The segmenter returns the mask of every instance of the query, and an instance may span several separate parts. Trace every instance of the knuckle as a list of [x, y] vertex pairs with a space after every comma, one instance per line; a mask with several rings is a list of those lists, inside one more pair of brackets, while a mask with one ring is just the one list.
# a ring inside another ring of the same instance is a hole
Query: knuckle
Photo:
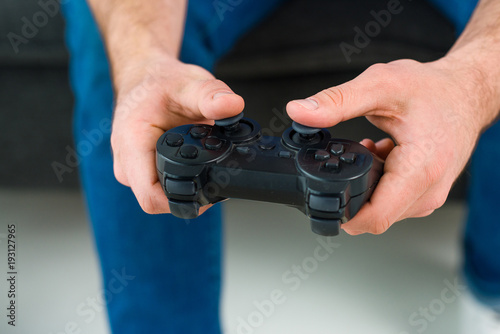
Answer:
[[140, 206], [143, 211], [149, 214], [155, 214], [159, 212], [159, 211], [151, 196], [146, 195], [144, 196], [138, 196], [138, 202]]
[[125, 174], [119, 162], [118, 148], [117, 150], [116, 145], [116, 144], [115, 140], [112, 135], [111, 142], [111, 147], [113, 159], [113, 172], [116, 180], [120, 183], [126, 186], [129, 186], [126, 175]]
[[434, 210], [438, 209], [444, 205], [446, 201], [448, 196], [448, 192], [441, 191], [434, 194], [428, 199], [426, 201], [423, 205], [422, 207], [422, 211], [421, 216], [426, 216], [431, 214]]
[[116, 150], [118, 142], [117, 138], [116, 138], [117, 136], [114, 131], [111, 134], [110, 139], [111, 149], [112, 147], [113, 152], [113, 154]]
[[214, 86], [218, 87], [229, 88], [224, 81], [223, 81], [219, 79], [213, 79], [212, 82]]
[[129, 186], [127, 179], [124, 174], [120, 167], [115, 163], [113, 166], [113, 169], [116, 180], [123, 185], [128, 186]]
[[426, 217], [432, 214], [435, 210], [433, 208], [432, 210], [428, 210], [423, 212], [418, 216], [420, 217]]
[[336, 87], [332, 87], [324, 90], [320, 92], [320, 95], [327, 100], [332, 107], [336, 108], [340, 108], [344, 105], [349, 94], [348, 89], [347, 87], [338, 86]]
[[376, 223], [372, 225], [372, 230], [369, 232], [376, 235], [379, 235], [387, 231], [392, 224], [392, 222], [390, 218], [386, 216], [383, 216], [374, 222]]
[[429, 187], [434, 184], [440, 181], [442, 178], [444, 174], [445, 168], [444, 162], [438, 162], [440, 161], [433, 163], [424, 168], [425, 180], [425, 185]]
[[443, 206], [447, 200], [448, 194], [447, 192], [441, 192], [434, 196], [431, 202], [431, 206], [430, 209], [433, 210], [437, 209]]
[[123, 145], [124, 140], [123, 139], [118, 132], [120, 131], [112, 131], [110, 138], [110, 146], [113, 157], [116, 161], [120, 154], [121, 148], [125, 147], [127, 147]]
[[377, 77], [383, 77], [387, 75], [390, 68], [388, 65], [388, 64], [381, 63], [377, 63], [368, 67], [366, 71], [365, 72], [369, 74], [373, 75]]
[[229, 89], [229, 87], [222, 81], [218, 79], [208, 78], [210, 79], [205, 79], [201, 82], [200, 86], [200, 90], [204, 92], [208, 92], [213, 91], [219, 89]]
[[373, 89], [380, 92], [374, 108], [379, 110], [379, 113], [384, 111], [383, 116], [392, 117], [401, 114], [406, 110], [407, 102], [405, 95], [404, 87], [408, 86], [408, 81], [405, 77], [404, 72], [401, 68], [401, 66], [396, 66], [391, 63], [387, 64], [382, 63], [378, 63], [370, 66], [362, 75], [364, 79], [370, 81]]
[[421, 64], [420, 62], [412, 59], [399, 59], [392, 61], [387, 64], [388, 65], [396, 67], [402, 67], [407, 68], [413, 66], [417, 66]]

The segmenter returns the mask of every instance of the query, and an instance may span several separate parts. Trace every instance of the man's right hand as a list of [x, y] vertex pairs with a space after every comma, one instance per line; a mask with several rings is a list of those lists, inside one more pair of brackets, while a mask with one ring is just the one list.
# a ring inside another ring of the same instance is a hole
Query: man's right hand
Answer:
[[214, 78], [212, 74], [198, 66], [185, 64], [176, 59], [164, 57], [157, 57], [120, 70], [119, 76], [114, 78], [117, 101], [114, 113], [111, 141], [114, 163], [114, 173], [119, 182], [131, 188], [143, 210], [149, 214], [170, 213], [168, 202], [157, 176], [155, 161], [155, 149], [158, 138], [167, 130], [180, 125], [195, 123], [213, 124], [213, 120], [234, 116], [243, 110], [244, 104], [243, 98], [237, 95], [223, 82]]

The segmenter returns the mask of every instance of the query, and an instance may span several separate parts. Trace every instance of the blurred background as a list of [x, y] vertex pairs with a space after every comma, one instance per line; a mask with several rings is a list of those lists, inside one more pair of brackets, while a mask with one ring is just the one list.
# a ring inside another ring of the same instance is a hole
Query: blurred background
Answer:
[[[408, 220], [398, 224], [381, 236], [350, 237], [344, 234], [328, 241], [311, 233], [306, 218], [296, 210], [278, 205], [236, 200], [225, 202], [226, 221], [225, 240], [226, 249], [222, 317], [226, 333], [396, 333], [415, 333], [425, 327], [425, 333], [457, 332], [460, 298], [451, 303], [440, 302], [441, 292], [459, 277], [461, 230], [464, 218], [464, 200], [467, 177], [465, 172], [458, 180], [445, 206], [427, 218]], [[54, 163], [63, 163], [75, 146], [71, 136], [72, 97], [68, 82], [68, 57], [64, 43], [64, 22], [59, 13], [36, 28], [25, 41], [14, 46], [7, 36], [22, 35], [23, 26], [43, 9], [35, 1], [0, 0], [0, 103], [0, 269], [5, 273], [7, 224], [17, 224], [19, 278], [18, 327], [7, 326], [3, 314], [0, 326], [1, 333], [71, 333], [76, 327], [81, 333], [108, 334], [96, 255], [78, 182], [77, 167], [60, 179], [54, 171]], [[246, 116], [255, 119], [263, 126], [277, 120], [287, 128], [291, 123], [283, 109], [287, 101], [306, 96], [353, 78], [373, 63], [403, 58], [430, 61], [443, 56], [455, 40], [454, 28], [439, 12], [424, 1], [405, 2], [404, 10], [348, 60], [338, 46], [343, 42], [353, 45], [356, 37], [355, 27], [364, 27], [375, 19], [370, 11], [387, 8], [387, 1], [360, 1], [292, 0], [246, 35], [216, 67], [216, 75], [246, 99]], [[333, 136], [355, 140], [366, 138], [379, 139], [385, 135], [361, 118], [338, 125], [331, 130]], [[96, 300], [93, 317], [82, 317], [76, 310]], [[275, 294], [281, 294], [280, 303], [264, 312], [261, 306]], [[0, 285], [0, 310], [7, 306], [6, 283], [2, 278]], [[319, 262], [314, 256], [317, 246], [327, 251], [327, 258]], [[422, 308], [430, 308], [433, 317], [427, 319], [419, 313]], [[298, 267], [306, 271], [300, 276], [292, 269]]]

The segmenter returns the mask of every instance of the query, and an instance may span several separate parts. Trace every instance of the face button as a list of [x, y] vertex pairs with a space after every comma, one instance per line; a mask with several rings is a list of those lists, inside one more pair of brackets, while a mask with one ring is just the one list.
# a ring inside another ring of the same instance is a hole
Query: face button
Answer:
[[183, 139], [182, 135], [174, 133], [168, 133], [166, 136], [166, 142], [168, 146], [175, 147], [182, 145], [183, 141]]
[[177, 180], [167, 178], [165, 183], [166, 191], [172, 194], [185, 195], [189, 196], [190, 195], [194, 195], [196, 191], [195, 183], [193, 181], [189, 181]]
[[327, 151], [323, 150], [317, 150], [314, 156], [315, 160], [322, 161], [326, 160], [330, 158], [330, 154]]
[[292, 155], [291, 152], [287, 151], [280, 151], [278, 155], [281, 158], [291, 158]]
[[336, 170], [340, 167], [340, 163], [339, 158], [334, 156], [329, 159], [328, 160], [325, 164], [325, 168], [332, 170]]
[[205, 141], [205, 147], [209, 150], [218, 150], [222, 145], [222, 140], [216, 137], [208, 137]]
[[270, 150], [274, 149], [276, 145], [271, 143], [260, 143], [259, 146], [260, 149], [265, 150]]
[[198, 150], [195, 146], [191, 145], [184, 145], [180, 150], [180, 154], [183, 158], [190, 159], [195, 159], [198, 155]]
[[309, 207], [314, 210], [326, 212], [338, 212], [340, 208], [340, 198], [338, 197], [326, 196], [322, 196], [311, 194], [309, 198]]
[[200, 126], [194, 126], [190, 131], [191, 136], [196, 139], [203, 138], [208, 134], [208, 130], [204, 127]]
[[341, 155], [344, 151], [344, 147], [343, 145], [338, 143], [333, 143], [330, 149], [330, 152], [335, 155]]
[[350, 164], [354, 163], [356, 158], [356, 154], [354, 153], [345, 153], [339, 158], [344, 162]]

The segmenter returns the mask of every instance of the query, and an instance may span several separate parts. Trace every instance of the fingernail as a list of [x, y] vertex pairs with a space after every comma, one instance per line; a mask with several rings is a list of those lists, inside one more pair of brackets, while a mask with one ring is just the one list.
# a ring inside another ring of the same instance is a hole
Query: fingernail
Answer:
[[293, 101], [301, 105], [305, 108], [309, 110], [314, 110], [318, 108], [319, 106], [317, 101], [310, 99], [304, 99], [300, 100], [295, 100]]
[[214, 100], [220, 97], [225, 95], [234, 94], [233, 92], [227, 91], [225, 92], [219, 92], [213, 95], [213, 98]]

